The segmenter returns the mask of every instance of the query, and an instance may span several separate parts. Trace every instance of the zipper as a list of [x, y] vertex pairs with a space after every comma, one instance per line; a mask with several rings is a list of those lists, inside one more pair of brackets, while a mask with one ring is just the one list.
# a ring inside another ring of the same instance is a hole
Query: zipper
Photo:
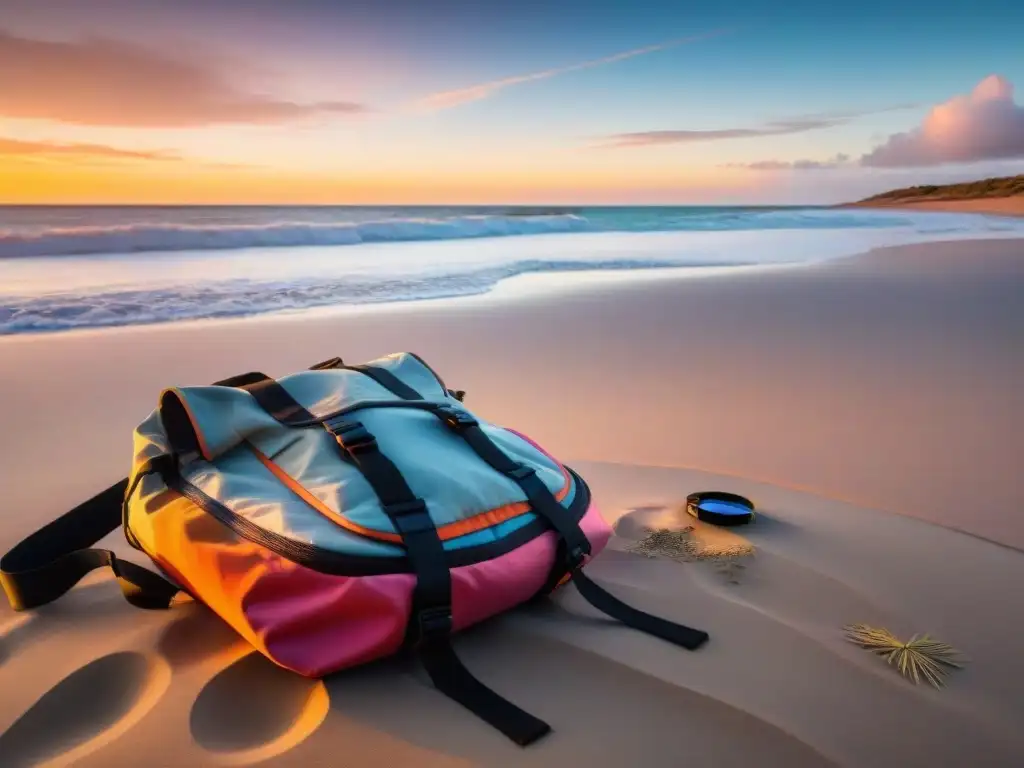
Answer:
[[[361, 576], [414, 572], [406, 556], [388, 557], [349, 555], [291, 539], [262, 528], [233, 511], [184, 478], [175, 466], [161, 467], [160, 473], [166, 485], [215, 518], [237, 535], [290, 561], [319, 572], [332, 575]], [[445, 551], [446, 563], [449, 568], [457, 567], [487, 560], [513, 550], [544, 533], [553, 530], [540, 516], [535, 520], [520, 528], [497, 542]], [[575, 521], [581, 520], [590, 504], [590, 491], [584, 480], [570, 467], [565, 467], [575, 483], [575, 495], [567, 510]]]

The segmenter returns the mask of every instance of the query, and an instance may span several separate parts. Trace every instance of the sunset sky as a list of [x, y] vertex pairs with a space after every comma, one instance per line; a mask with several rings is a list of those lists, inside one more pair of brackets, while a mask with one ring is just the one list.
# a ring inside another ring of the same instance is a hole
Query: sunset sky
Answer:
[[360, 3], [320, 0], [175, 0], [0, 0], [0, 203], [31, 203], [833, 203], [892, 187], [1024, 172], [1024, 95], [1014, 99], [1013, 84], [1024, 87], [1024, 2], [743, 2], [699, 4], [658, 2], [406, 0]]

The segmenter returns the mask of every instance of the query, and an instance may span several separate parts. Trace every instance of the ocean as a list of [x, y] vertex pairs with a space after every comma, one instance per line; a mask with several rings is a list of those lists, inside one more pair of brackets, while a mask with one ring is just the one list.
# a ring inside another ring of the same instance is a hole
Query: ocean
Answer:
[[316, 307], [374, 304], [477, 295], [490, 291], [503, 280], [530, 273], [750, 266], [803, 263], [853, 255], [876, 247], [942, 240], [1024, 236], [1024, 220], [976, 215], [800, 207], [585, 207], [577, 208], [473, 207], [9, 207], [0, 207], [0, 335], [49, 332], [194, 319], [235, 317]]

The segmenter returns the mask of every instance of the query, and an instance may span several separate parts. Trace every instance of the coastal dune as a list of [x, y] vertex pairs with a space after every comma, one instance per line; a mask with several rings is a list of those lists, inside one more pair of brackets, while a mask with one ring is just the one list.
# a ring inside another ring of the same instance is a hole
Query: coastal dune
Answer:
[[976, 199], [928, 200], [916, 201], [912, 200], [892, 203], [875, 202], [854, 206], [868, 208], [892, 208], [909, 210], [951, 213], [966, 213], [1011, 216], [1018, 217], [1024, 216], [1024, 194], [1017, 196]]
[[915, 186], [887, 191], [848, 205], [853, 208], [891, 208], [920, 211], [984, 214], [1020, 217], [1024, 215], [1024, 175], [990, 178], [956, 184]]
[[[587, 573], [637, 607], [709, 631], [712, 640], [691, 653], [606, 621], [568, 587], [548, 603], [516, 611], [461, 634], [456, 649], [481, 680], [554, 726], [552, 735], [522, 751], [431, 688], [421, 668], [395, 658], [318, 681], [293, 676], [254, 653], [203, 606], [186, 602], [165, 613], [133, 610], [106, 575], [92, 576], [61, 601], [28, 615], [0, 606], [0, 764], [105, 766], [328, 765], [365, 766], [639, 765], [650, 766], [1017, 766], [1023, 762], [1024, 602], [1014, 587], [1024, 580], [1024, 488], [1019, 471], [1024, 432], [1024, 239], [895, 247], [836, 261], [722, 273], [654, 272], [613, 279], [537, 275], [508, 282], [486, 297], [387, 307], [0, 338], [5, 514], [0, 525], [0, 550], [127, 472], [132, 432], [166, 386], [200, 384], [253, 369], [278, 376], [338, 354], [353, 364], [401, 349], [419, 353], [482, 418], [521, 430], [581, 473], [617, 535]], [[716, 535], [680, 511], [686, 493], [711, 488], [744, 493], [758, 504], [758, 521], [735, 532], [747, 553], [730, 557], [645, 557], [635, 547], [650, 528], [672, 528], [705, 543]], [[967, 659], [939, 691], [904, 679], [891, 665], [844, 640], [843, 625], [860, 622], [887, 627], [902, 639], [924, 632], [959, 649]], [[103, 543], [137, 561], [117, 533]]]

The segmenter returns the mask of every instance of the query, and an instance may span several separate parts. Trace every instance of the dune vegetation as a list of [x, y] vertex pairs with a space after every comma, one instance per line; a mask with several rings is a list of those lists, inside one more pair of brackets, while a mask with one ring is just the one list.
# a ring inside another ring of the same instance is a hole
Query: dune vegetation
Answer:
[[857, 204], [893, 204], [938, 201], [967, 200], [1024, 196], [1024, 174], [1015, 176], [991, 178], [970, 182], [945, 185], [922, 185], [892, 190], [863, 199]]

